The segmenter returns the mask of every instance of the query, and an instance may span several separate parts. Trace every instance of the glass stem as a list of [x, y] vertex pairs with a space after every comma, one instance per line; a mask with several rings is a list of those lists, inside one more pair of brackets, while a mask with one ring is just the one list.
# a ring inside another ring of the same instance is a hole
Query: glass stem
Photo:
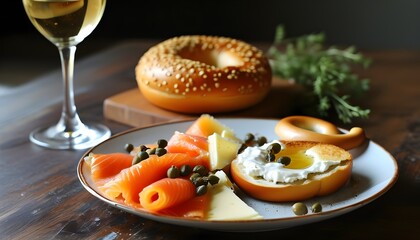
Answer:
[[77, 113], [74, 97], [73, 81], [76, 46], [58, 46], [59, 50], [62, 68], [63, 82], [64, 99], [62, 109], [61, 117], [57, 127], [62, 132], [70, 137], [78, 137], [75, 133], [85, 127], [81, 121]]

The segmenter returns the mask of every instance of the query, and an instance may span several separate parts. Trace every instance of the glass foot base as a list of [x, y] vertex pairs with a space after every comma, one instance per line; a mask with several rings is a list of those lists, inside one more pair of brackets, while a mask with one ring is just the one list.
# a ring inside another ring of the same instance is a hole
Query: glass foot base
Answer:
[[105, 140], [110, 137], [111, 133], [109, 129], [105, 126], [100, 124], [85, 124], [82, 128], [77, 131], [73, 132], [66, 132], [60, 131], [58, 127], [55, 126], [43, 128], [38, 128], [31, 132], [29, 137], [30, 141], [40, 146], [52, 149], [86, 149], [94, 146]]

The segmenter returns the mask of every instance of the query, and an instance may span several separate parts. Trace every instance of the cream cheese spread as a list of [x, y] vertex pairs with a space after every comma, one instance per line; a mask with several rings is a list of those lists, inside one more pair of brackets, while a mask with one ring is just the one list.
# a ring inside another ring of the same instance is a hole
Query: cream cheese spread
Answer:
[[270, 162], [266, 159], [269, 152], [268, 147], [272, 144], [276, 142], [282, 145], [282, 148], [286, 147], [280, 142], [275, 140], [262, 146], [247, 147], [243, 152], [238, 155], [236, 159], [238, 164], [246, 174], [257, 179], [261, 178], [269, 182], [276, 183], [290, 183], [299, 180], [307, 179], [308, 175], [312, 173], [323, 173], [331, 166], [340, 164], [340, 160], [321, 159], [317, 153], [311, 148], [305, 151], [305, 154], [313, 159], [313, 163], [308, 167], [300, 169], [294, 169], [286, 168], [282, 163], [274, 162]]

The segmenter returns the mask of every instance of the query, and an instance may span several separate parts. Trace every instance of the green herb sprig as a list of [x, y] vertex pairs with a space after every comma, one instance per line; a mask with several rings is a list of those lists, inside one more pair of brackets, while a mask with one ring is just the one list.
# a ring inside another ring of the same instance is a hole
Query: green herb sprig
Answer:
[[369, 67], [371, 60], [365, 57], [352, 46], [342, 49], [333, 46], [325, 47], [325, 35], [322, 33], [305, 35], [295, 38], [285, 38], [284, 26], [277, 27], [273, 45], [269, 48], [267, 54], [272, 66], [273, 74], [283, 79], [292, 80], [306, 88], [308, 95], [303, 98], [304, 102], [302, 105], [306, 112], [314, 115], [327, 116], [332, 109], [334, 109], [339, 119], [345, 123], [350, 123], [354, 117], [367, 118], [370, 112], [370, 109], [362, 109], [361, 107], [350, 104], [350, 96], [359, 96], [369, 89], [369, 79], [360, 79], [357, 75], [352, 72], [352, 67], [359, 64], [365, 68]]

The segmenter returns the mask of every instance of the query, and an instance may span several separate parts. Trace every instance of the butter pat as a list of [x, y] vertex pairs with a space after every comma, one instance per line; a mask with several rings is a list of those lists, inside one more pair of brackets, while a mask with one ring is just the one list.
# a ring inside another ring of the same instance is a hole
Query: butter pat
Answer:
[[209, 211], [207, 217], [208, 220], [250, 220], [263, 219], [263, 217], [257, 212], [240, 199], [233, 191], [233, 185], [226, 175], [223, 171], [218, 171], [214, 174], [220, 178], [219, 183], [214, 186], [211, 186], [212, 190], [208, 192], [212, 194], [212, 198]]

